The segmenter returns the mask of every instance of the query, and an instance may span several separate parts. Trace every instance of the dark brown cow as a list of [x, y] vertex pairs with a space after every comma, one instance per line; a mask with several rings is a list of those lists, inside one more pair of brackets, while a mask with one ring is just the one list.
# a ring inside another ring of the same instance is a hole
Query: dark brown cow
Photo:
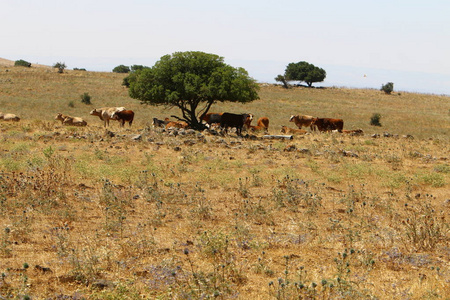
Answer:
[[121, 123], [121, 127], [124, 127], [125, 122], [128, 122], [130, 127], [131, 127], [132, 123], [134, 119], [134, 112], [131, 110], [124, 110], [122, 111], [118, 111], [114, 113], [113, 112], [112, 118], [119, 121]]
[[221, 119], [220, 126], [224, 129], [227, 134], [228, 132], [228, 127], [235, 128], [236, 128], [237, 135], [241, 136], [242, 130], [242, 129], [246, 121], [250, 118], [250, 114], [239, 114], [227, 113], [223, 113]]
[[319, 131], [330, 131], [337, 130], [342, 133], [344, 123], [342, 119], [322, 118], [314, 118], [312, 125], [318, 126], [317, 127]]
[[171, 121], [166, 118], [166, 120], [162, 120], [155, 118], [153, 118], [152, 126], [153, 125], [155, 127], [166, 127], [164, 126], [170, 122]]

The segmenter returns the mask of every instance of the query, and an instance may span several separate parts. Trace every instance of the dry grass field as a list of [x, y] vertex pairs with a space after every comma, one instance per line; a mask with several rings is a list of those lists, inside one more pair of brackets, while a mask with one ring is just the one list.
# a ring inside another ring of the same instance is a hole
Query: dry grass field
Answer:
[[[280, 125], [294, 126], [288, 119], [293, 113], [344, 119], [344, 129], [364, 129], [364, 136], [352, 136], [335, 133], [314, 133], [285, 140], [213, 135], [207, 133], [169, 134], [151, 126], [152, 117], [163, 118], [179, 112], [158, 107], [145, 106], [130, 97], [121, 85], [124, 75], [68, 70], [59, 75], [55, 69], [13, 67], [0, 64], [0, 111], [20, 115], [21, 122], [0, 122], [0, 299], [364, 299], [450, 299], [450, 191], [450, 96], [401, 93], [386, 95], [376, 90], [283, 88], [270, 85], [261, 85], [260, 100], [244, 105], [224, 103], [213, 107], [212, 111], [247, 112], [270, 118], [270, 134], [279, 134]], [[115, 122], [105, 131], [99, 118], [88, 115], [91, 109], [105, 106], [123, 106], [136, 112], [134, 126], [122, 128]], [[58, 112], [84, 118], [88, 127], [63, 126], [53, 118]], [[368, 125], [373, 112], [382, 114], [381, 127]], [[80, 96], [87, 92], [91, 97], [92, 106], [81, 103]]]

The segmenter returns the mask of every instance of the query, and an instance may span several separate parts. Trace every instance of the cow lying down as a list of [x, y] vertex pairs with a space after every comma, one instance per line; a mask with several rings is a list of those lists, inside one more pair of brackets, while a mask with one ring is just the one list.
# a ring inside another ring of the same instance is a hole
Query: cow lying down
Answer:
[[0, 120], [9, 121], [17, 122], [21, 120], [20, 119], [17, 115], [9, 113], [3, 114], [5, 113], [0, 112]]
[[81, 118], [79, 117], [74, 117], [62, 114], [63, 113], [58, 113], [56, 117], [55, 116], [55, 120], [60, 120], [63, 125], [76, 126], [86, 126], [87, 124], [88, 123]]

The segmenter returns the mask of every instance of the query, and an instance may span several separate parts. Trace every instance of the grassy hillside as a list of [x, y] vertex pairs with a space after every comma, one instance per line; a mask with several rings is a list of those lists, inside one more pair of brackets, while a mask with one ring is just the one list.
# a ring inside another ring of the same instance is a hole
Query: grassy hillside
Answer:
[[[21, 299], [28, 296], [34, 299], [184, 299], [216, 298], [229, 299], [448, 299], [450, 278], [449, 195], [450, 169], [449, 161], [450, 97], [404, 93], [389, 95], [373, 90], [283, 88], [262, 85], [259, 100], [246, 105], [225, 104], [214, 107], [214, 111], [247, 112], [270, 118], [270, 133], [277, 134], [281, 125], [295, 126], [287, 121], [292, 113], [344, 118], [344, 129], [363, 128], [364, 136], [314, 133], [289, 140], [248, 139], [199, 133], [175, 136], [151, 127], [151, 119], [177, 114], [176, 110], [140, 105], [121, 85], [123, 74], [70, 71], [60, 75], [53, 69], [0, 67], [0, 111], [19, 115], [23, 119], [17, 123], [0, 122], [0, 213], [0, 297]], [[136, 120], [132, 127], [121, 128], [114, 122], [106, 132], [98, 118], [88, 115], [91, 108], [118, 105], [136, 111]], [[64, 127], [53, 118], [59, 112], [82, 117], [90, 124], [85, 128]], [[372, 113], [381, 113], [382, 127], [369, 126]], [[91, 107], [80, 102], [80, 95], [87, 92], [93, 97]], [[383, 135], [384, 131], [399, 137]]]
[[[448, 136], [450, 128], [450, 97], [422, 94], [413, 94], [407, 93], [387, 95], [376, 90], [338, 89], [318, 89], [296, 88], [286, 90], [277, 86], [262, 86], [260, 93], [260, 100], [244, 105], [225, 103], [213, 107], [212, 111], [251, 112], [257, 117], [266, 116], [270, 119], [273, 133], [277, 132], [281, 125], [289, 125], [289, 117], [293, 114], [301, 114], [344, 119], [344, 128], [349, 129], [361, 128], [368, 133], [381, 133], [385, 131], [402, 135], [408, 134], [421, 138]], [[136, 111], [136, 126], [143, 127], [155, 116], [160, 118], [180, 113], [176, 109], [166, 110], [149, 106], [142, 106], [139, 101], [129, 98], [127, 89], [120, 85], [125, 75], [121, 74], [78, 71], [67, 70], [65, 74], [58, 74], [55, 69], [14, 67], [0, 67], [0, 107], [2, 111], [15, 113], [21, 116], [24, 121], [31, 121], [36, 119], [50, 120], [59, 112], [85, 118], [89, 124], [100, 125], [98, 118], [89, 116], [89, 111], [95, 107], [112, 106], [123, 106]], [[379, 128], [368, 125], [373, 113], [380, 113], [382, 117], [381, 122], [383, 126]], [[81, 104], [80, 96], [86, 92], [92, 97], [92, 106]], [[71, 102], [75, 107], [68, 107]]]

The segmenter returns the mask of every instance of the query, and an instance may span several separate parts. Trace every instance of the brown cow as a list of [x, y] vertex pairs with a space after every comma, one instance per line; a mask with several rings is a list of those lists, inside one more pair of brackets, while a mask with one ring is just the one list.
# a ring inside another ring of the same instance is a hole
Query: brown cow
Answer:
[[295, 115], [297, 116], [292, 115], [289, 120], [290, 122], [294, 122], [299, 129], [300, 129], [303, 127], [310, 127], [311, 131], [315, 130], [315, 126], [313, 124], [313, 120], [316, 119], [312, 116], [304, 115]]
[[130, 127], [131, 127], [132, 123], [134, 119], [134, 112], [131, 110], [124, 110], [122, 111], [118, 111], [113, 113], [111, 117], [116, 120], [117, 120], [121, 123], [121, 127], [124, 127], [125, 122], [128, 122]]
[[174, 128], [184, 128], [184, 129], [188, 128], [188, 124], [186, 122], [182, 121], [169, 121], [166, 125], [165, 129]]
[[356, 136], [363, 135], [364, 133], [362, 129], [356, 129], [354, 130], [342, 130], [342, 133], [348, 134], [352, 136]]
[[263, 131], [268, 132], [269, 123], [269, 119], [266, 117], [260, 117], [257, 122], [257, 126], [251, 126], [250, 124], [250, 130], [253, 131]]
[[306, 130], [300, 129], [296, 129], [290, 128], [286, 126], [282, 126], [281, 133], [290, 134], [306, 134], [307, 132]]
[[246, 130], [250, 129], [252, 127], [251, 124], [252, 121], [254, 117], [253, 114], [248, 114], [245, 120], [244, 121], [244, 126]]
[[318, 130], [321, 131], [329, 131], [338, 130], [338, 132], [342, 132], [343, 128], [343, 120], [341, 119], [321, 118], [314, 118], [313, 122], [312, 126], [313, 125], [317, 126]]

